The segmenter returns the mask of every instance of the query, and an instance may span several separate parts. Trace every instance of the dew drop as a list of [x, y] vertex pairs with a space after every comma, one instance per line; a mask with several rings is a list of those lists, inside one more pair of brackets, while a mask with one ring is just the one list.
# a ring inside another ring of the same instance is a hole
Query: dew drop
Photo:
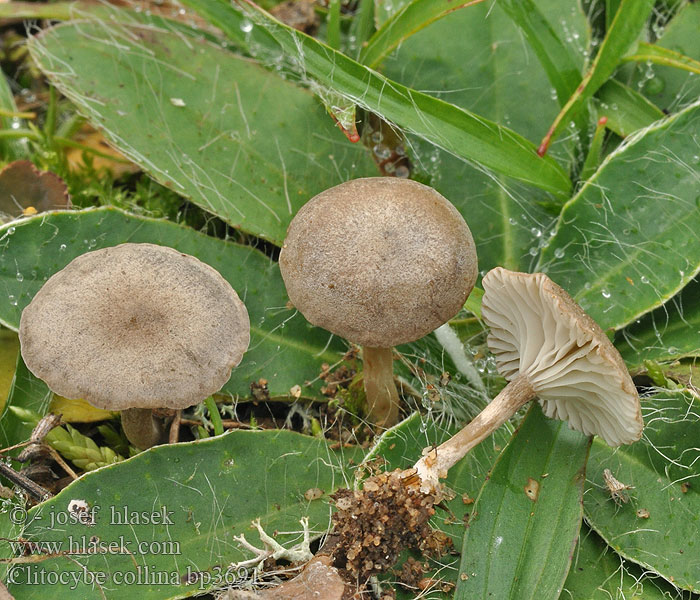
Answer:
[[376, 144], [373, 148], [374, 153], [378, 159], [383, 160], [389, 158], [391, 154], [391, 150], [386, 146], [382, 144]]
[[606, 289], [601, 290], [601, 294], [604, 298], [608, 299], [611, 297], [611, 293]]
[[61, 244], [59, 247], [59, 251], [65, 251], [67, 247], [66, 244]]
[[24, 279], [24, 277], [22, 273], [21, 272], [17, 272], [16, 274], [16, 278], [18, 282], [22, 282]]
[[512, 218], [509, 218], [509, 224], [512, 225], [517, 225], [517, 223], [516, 219]]
[[542, 236], [542, 232], [540, 229], [536, 228], [532, 227], [534, 228], [531, 228], [531, 233], [537, 238], [541, 237]]
[[563, 248], [557, 248], [554, 252], [554, 256], [559, 259], [563, 258], [565, 254], [565, 252]]
[[15, 296], [13, 295], [9, 295], [8, 298], [9, 301], [12, 306], [17, 306], [18, 302]]
[[398, 166], [395, 171], [395, 176], [399, 178], [408, 178], [408, 177], [410, 173], [408, 167], [407, 167], [403, 165]]
[[649, 280], [646, 276], [642, 276], [640, 279], [641, 283], [646, 284], [650, 283], [649, 282]]
[[248, 33], [252, 31], [253, 27], [253, 26], [252, 22], [246, 19], [241, 22], [240, 27], [241, 31], [245, 32], [243, 33]]
[[538, 249], [535, 247], [531, 247], [529, 250], [529, 254], [532, 256], [536, 256], [538, 253]]
[[664, 79], [658, 76], [652, 76], [644, 83], [642, 88], [645, 93], [649, 95], [656, 95], [661, 93], [665, 88], [666, 83]]
[[383, 139], [383, 135], [380, 131], [376, 131], [372, 133], [371, 137], [371, 141], [376, 144], [379, 144]]
[[7, 233], [9, 235], [13, 235], [15, 233], [16, 229], [14, 226], [8, 228]]

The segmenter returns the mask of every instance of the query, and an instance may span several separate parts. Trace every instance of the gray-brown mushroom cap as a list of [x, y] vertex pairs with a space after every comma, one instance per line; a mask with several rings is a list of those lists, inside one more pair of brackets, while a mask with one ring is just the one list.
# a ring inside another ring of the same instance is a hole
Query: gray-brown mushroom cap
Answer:
[[377, 177], [352, 180], [329, 189], [316, 196], [303, 206], [290, 224], [280, 258], [280, 269], [292, 304], [312, 323], [363, 346], [387, 348], [423, 337], [453, 317], [462, 307], [473, 287], [477, 276], [477, 261], [474, 243], [468, 226], [453, 205], [432, 188], [410, 180]]
[[19, 331], [22, 355], [29, 369], [55, 392], [69, 398], [83, 398], [95, 406], [111, 410], [134, 408], [185, 408], [201, 401], [221, 388], [228, 379], [232, 368], [239, 364], [249, 344], [249, 321], [246, 308], [230, 285], [216, 270], [193, 257], [164, 246], [128, 243], [83, 254], [49, 279], [22, 313]]
[[612, 446], [634, 442], [641, 437], [643, 425], [638, 394], [621, 357], [602, 330], [565, 291], [542, 273], [531, 274], [512, 272], [499, 267], [492, 270], [483, 278], [484, 296], [482, 300], [482, 316], [489, 326], [488, 347], [495, 356], [499, 372], [509, 381], [520, 375], [526, 375], [547, 416], [567, 421], [570, 427], [589, 435], [597, 434]]

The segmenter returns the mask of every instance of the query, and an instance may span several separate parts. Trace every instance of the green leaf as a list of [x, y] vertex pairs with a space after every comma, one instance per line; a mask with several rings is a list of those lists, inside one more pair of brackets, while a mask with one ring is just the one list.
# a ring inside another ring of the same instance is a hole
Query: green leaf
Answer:
[[31, 373], [26, 366], [20, 354], [17, 353], [15, 373], [5, 407], [0, 416], [0, 445], [5, 448], [28, 440], [35, 424], [27, 423], [14, 412], [12, 408], [26, 409], [43, 416], [47, 411], [53, 394], [46, 384]]
[[[522, 33], [499, 4], [483, 3], [453, 13], [406, 40], [396, 54], [385, 62], [387, 76], [406, 85], [427, 90], [441, 98], [517, 130], [530, 139], [536, 139], [557, 114], [556, 92], [531, 47], [522, 41]], [[456, 206], [469, 224], [477, 246], [480, 270], [484, 272], [499, 265], [516, 270], [529, 270], [554, 216], [538, 204], [548, 199], [539, 192], [497, 175], [487, 173], [448, 153], [410, 136], [407, 146], [416, 179], [430, 183]], [[582, 61], [587, 39], [586, 21], [583, 14], [558, 0], [538, 0], [536, 5], [541, 14], [546, 14], [558, 38], [570, 39], [571, 52], [579, 54]], [[573, 135], [554, 146], [553, 153], [564, 162], [572, 163], [577, 148]]]
[[652, 600], [663, 600], [687, 598], [689, 594], [683, 594], [661, 578], [644, 572], [635, 564], [624, 560], [602, 541], [598, 535], [584, 527], [574, 553], [574, 559], [561, 596], [562, 600], [631, 600], [635, 599]]
[[[700, 76], [672, 67], [659, 64], [639, 64], [633, 77], [632, 85], [636, 87], [657, 105], [670, 112], [674, 112], [696, 101], [700, 94]], [[696, 2], [689, 2], [679, 10], [677, 14], [668, 24], [656, 43], [656, 47], [670, 50], [700, 62], [700, 40], [698, 34], [700, 30], [700, 5]]]
[[[542, 12], [538, 8], [533, 0], [498, 0], [498, 4], [509, 16], [519, 26], [543, 67], [550, 81], [556, 92], [559, 103], [564, 104], [566, 100], [575, 90], [581, 79], [581, 68], [583, 64], [583, 54], [575, 51], [571, 43], [564, 44], [553, 27]], [[573, 42], [574, 33], [578, 38], [578, 32], [567, 32]]]
[[640, 368], [645, 360], [665, 361], [700, 355], [700, 283], [696, 278], [683, 289], [681, 293], [659, 308], [643, 317], [617, 333], [614, 343], [630, 368]]
[[633, 61], [638, 62], [644, 62], [648, 61], [653, 63], [667, 66], [697, 74], [700, 74], [700, 62], [682, 54], [669, 49], [651, 44], [640, 42], [634, 52], [625, 56], [623, 60], [627, 62]]
[[373, 68], [381, 64], [383, 60], [405, 40], [434, 22], [456, 10], [462, 9], [484, 0], [475, 0], [457, 3], [452, 0], [415, 0], [403, 6], [384, 22], [381, 26], [368, 41], [366, 46], [361, 51], [358, 62]]
[[645, 98], [642, 94], [614, 79], [610, 79], [598, 91], [595, 98], [599, 116], [608, 118], [607, 127], [622, 137], [625, 137], [638, 130], [648, 126], [664, 117], [664, 113], [655, 105]]
[[[588, 483], [584, 499], [586, 518], [590, 524], [616, 552], [648, 569], [655, 571], [681, 589], [700, 591], [700, 567], [694, 545], [700, 540], [700, 493], [698, 441], [700, 434], [697, 398], [687, 393], [662, 393], [643, 400], [643, 412], [646, 424], [644, 438], [635, 444], [612, 449], [598, 440], [594, 441], [588, 466]], [[629, 502], [617, 504], [612, 498], [604, 482], [603, 470], [608, 469], [620, 483], [633, 487], [625, 492]]]
[[537, 269], [545, 271], [560, 285], [569, 292], [602, 327], [618, 329], [664, 303], [686, 285], [700, 269], [700, 211], [697, 205], [697, 180], [700, 161], [697, 144], [688, 142], [700, 137], [700, 101], [684, 110], [628, 138], [626, 143], [608, 156], [597, 172], [563, 208], [553, 236], [542, 252]]
[[[263, 547], [250, 524], [257, 517], [270, 535], [279, 530], [277, 541], [288, 546], [301, 541], [299, 518], [309, 516], [311, 530], [317, 535], [327, 530], [330, 520], [329, 495], [339, 487], [347, 485], [349, 459], [361, 459], [358, 449], [333, 452], [325, 441], [282, 430], [278, 431], [239, 431], [202, 441], [157, 447], [124, 462], [86, 474], [55, 497], [30, 510], [22, 536], [36, 543], [56, 543], [58, 551], [79, 551], [72, 555], [52, 558], [33, 564], [15, 565], [10, 573], [13, 584], [9, 587], [16, 600], [28, 600], [36, 598], [102, 600], [105, 593], [110, 600], [133, 599], [136, 589], [143, 600], [191, 596], [253, 575], [251, 570], [227, 570], [231, 563], [250, 558], [252, 553], [242, 550], [233, 536], [244, 534], [253, 545]], [[94, 526], [62, 520], [69, 519], [68, 505], [72, 499], [83, 499], [94, 512]], [[62, 572], [66, 585], [31, 584], [33, 577], [56, 578]], [[112, 543], [112, 551], [86, 553], [91, 537], [108, 547]], [[305, 491], [317, 488], [324, 493], [319, 499], [306, 500]], [[120, 583], [121, 579], [140, 575], [140, 584]], [[106, 578], [97, 586], [88, 585], [90, 576]], [[126, 524], [123, 511], [141, 513]], [[152, 524], [144, 521], [154, 515]], [[78, 581], [68, 580], [72, 574]]]
[[0, 329], [0, 415], [4, 408], [7, 397], [12, 386], [19, 348], [19, 342], [16, 333], [4, 329]]
[[[27, 150], [26, 141], [16, 139], [0, 137], [0, 157], [9, 162], [19, 158], [26, 154]], [[16, 112], [17, 108], [12, 91], [4, 73], [0, 69], [0, 108], [10, 113]], [[4, 116], [0, 115], [0, 129], [10, 130], [24, 128], [24, 120], [14, 117]]]
[[[291, 219], [301, 205], [320, 191], [353, 177], [378, 173], [362, 146], [352, 145], [340, 134], [310, 93], [223, 49], [203, 41], [190, 39], [164, 29], [121, 26], [113, 23], [83, 22], [52, 28], [31, 39], [29, 45], [33, 56], [55, 85], [124, 153], [160, 182], [237, 227], [281, 245]], [[112, 43], [117, 35], [120, 44]]]
[[550, 142], [563, 128], [580, 109], [583, 104], [605, 83], [614, 72], [624, 55], [640, 34], [654, 5], [654, 0], [621, 0], [619, 7], [594, 60], [575, 92], [569, 99], [557, 117], [547, 133], [540, 146], [538, 152], [542, 154], [547, 151]]
[[[551, 157], [544, 160], [537, 158], [533, 144], [513, 131], [466, 110], [399, 84], [384, 77], [316, 40], [279, 22], [253, 4], [242, 1], [242, 10], [220, 0], [185, 1], [220, 28], [234, 41], [246, 43], [259, 59], [275, 62], [285, 57], [286, 64], [296, 64], [297, 70], [323, 89], [330, 89], [409, 132], [443, 148], [449, 152], [515, 179], [526, 182], [562, 197], [567, 195], [571, 187], [569, 176]], [[241, 26], [248, 32], [243, 36]]]
[[608, 119], [603, 116], [597, 123], [589, 148], [585, 161], [579, 175], [580, 180], [586, 180], [596, 171], [600, 164], [602, 147]]
[[21, 312], [48, 278], [78, 256], [88, 251], [128, 242], [148, 242], [172, 247], [196, 257], [219, 271], [238, 293], [248, 309], [251, 325], [251, 343], [243, 359], [221, 391], [234, 396], [249, 397], [251, 383], [261, 378], [267, 379], [271, 397], [288, 397], [290, 388], [299, 384], [305, 396], [316, 396], [318, 385], [309, 386], [304, 383], [316, 379], [324, 362], [331, 364], [340, 359], [345, 348], [342, 342], [324, 330], [312, 327], [298, 312], [286, 307], [287, 295], [277, 264], [256, 250], [210, 237], [170, 222], [134, 216], [113, 208], [100, 208], [38, 215], [0, 228], [0, 321], [12, 329], [17, 329]]
[[566, 423], [549, 419], [543, 415], [539, 406], [534, 404], [525, 419], [497, 460], [478, 497], [464, 540], [455, 600], [500, 599], [526, 600], [536, 598], [540, 600], [557, 600], [569, 568], [582, 517], [582, 501], [585, 466], [590, 444], [589, 438], [568, 428]]

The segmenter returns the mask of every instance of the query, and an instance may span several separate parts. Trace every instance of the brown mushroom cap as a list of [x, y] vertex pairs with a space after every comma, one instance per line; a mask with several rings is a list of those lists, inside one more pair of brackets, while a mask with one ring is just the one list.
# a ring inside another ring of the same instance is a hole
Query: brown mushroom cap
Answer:
[[570, 427], [588, 435], [597, 434], [612, 446], [633, 442], [641, 437], [643, 425], [638, 394], [621, 357], [602, 330], [566, 292], [542, 273], [529, 274], [512, 272], [499, 267], [487, 273], [483, 280], [482, 316], [489, 327], [488, 346], [495, 356], [499, 372], [509, 381], [521, 374], [526, 375], [547, 416], [567, 421]]
[[115, 410], [164, 407], [184, 408], [199, 402], [220, 389], [228, 379], [232, 368], [239, 364], [249, 343], [249, 321], [246, 308], [230, 285], [216, 270], [193, 257], [159, 245], [130, 243], [82, 254], [49, 279], [22, 313], [19, 332], [22, 355], [29, 369], [55, 392], [69, 398], [82, 398], [100, 408]]
[[329, 189], [316, 196], [303, 206], [290, 224], [280, 258], [280, 268], [291, 302], [310, 322], [363, 346], [387, 348], [423, 337], [453, 317], [462, 307], [476, 280], [477, 266], [475, 246], [468, 226], [453, 205], [432, 188], [410, 180], [385, 177], [354, 179]]

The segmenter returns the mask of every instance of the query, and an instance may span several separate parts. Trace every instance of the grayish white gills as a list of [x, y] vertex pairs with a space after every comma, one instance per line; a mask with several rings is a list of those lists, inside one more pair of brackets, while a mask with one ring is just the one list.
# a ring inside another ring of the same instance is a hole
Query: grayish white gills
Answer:
[[497, 267], [483, 277], [482, 317], [490, 329], [487, 343], [497, 362], [498, 369], [510, 383], [465, 427], [437, 448], [428, 448], [414, 467], [421, 480], [421, 489], [429, 494], [439, 490], [439, 479], [445, 477], [450, 468], [533, 398], [538, 397], [546, 415], [568, 421], [569, 427], [590, 435], [597, 434], [612, 446], [634, 442], [641, 437], [643, 424], [638, 394], [621, 357], [602, 330], [563, 289], [542, 273], [529, 274], [513, 272]]
[[567, 421], [571, 428], [589, 435], [598, 435], [611, 446], [632, 443], [641, 437], [643, 425], [638, 394], [622, 359], [603, 331], [563, 289], [542, 273], [529, 274], [513, 272], [499, 267], [492, 270], [483, 278], [482, 317], [490, 328], [487, 343], [496, 360], [499, 372], [510, 382], [520, 375], [526, 377], [547, 416]]
[[232, 368], [239, 364], [249, 344], [249, 320], [247, 310], [232, 287], [216, 270], [192, 256], [159, 245], [129, 243], [82, 254], [49, 279], [22, 313], [19, 331], [22, 356], [31, 372], [45, 381], [54, 392], [69, 398], [83, 398], [97, 407], [112, 410], [135, 408], [185, 408], [199, 402], [220, 389], [230, 376]]
[[279, 260], [282, 275], [292, 304], [312, 323], [363, 346], [385, 348], [416, 340], [431, 332], [454, 316], [462, 307], [473, 287], [477, 276], [476, 252], [471, 233], [466, 223], [454, 206], [434, 189], [414, 181], [391, 177], [377, 177], [351, 180], [320, 193], [304, 205], [291, 222]]

